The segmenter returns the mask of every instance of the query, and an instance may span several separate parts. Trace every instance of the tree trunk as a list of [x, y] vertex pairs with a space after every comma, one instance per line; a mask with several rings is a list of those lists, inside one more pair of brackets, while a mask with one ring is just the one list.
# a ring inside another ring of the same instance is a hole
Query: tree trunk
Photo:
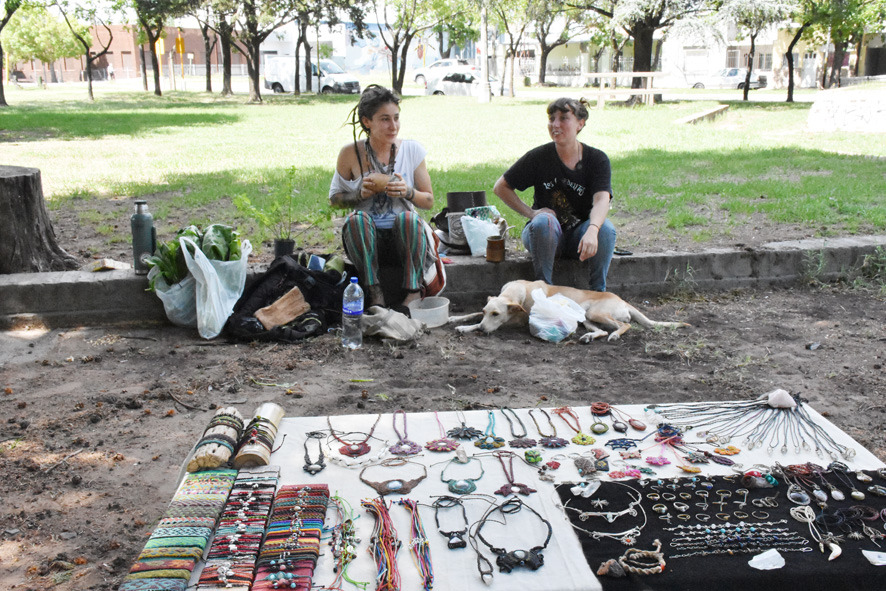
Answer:
[[312, 48], [309, 42], [307, 33], [309, 24], [306, 19], [302, 25], [300, 33], [305, 51], [305, 58], [304, 62], [306, 82], [306, 92], [312, 92], [313, 88], [313, 78], [311, 66], [312, 65], [311, 58], [311, 50]]
[[[653, 27], [638, 25], [631, 31], [634, 42], [633, 72], [650, 72], [652, 66], [653, 34], [655, 30]], [[642, 88], [644, 83], [642, 78], [634, 77], [632, 80], [632, 88]]]
[[39, 169], [10, 166], [0, 166], [0, 235], [4, 236], [0, 244], [0, 274], [31, 272], [64, 271], [79, 268], [78, 261], [59, 247], [44, 202], [40, 173]]
[[221, 96], [229, 96], [233, 95], [232, 88], [232, 43], [233, 25], [228, 23], [223, 17], [220, 17], [218, 25], [220, 44], [222, 55], [222, 70], [223, 74]]
[[[8, 106], [5, 97], [5, 93], [4, 86], [6, 81], [2, 79], [2, 76], [0, 76], [0, 106]], [[4, 63], [4, 52], [2, 48], [2, 43], [0, 43], [0, 64]]]
[[830, 77], [827, 84], [828, 89], [836, 82], [837, 87], [841, 87], [841, 81], [842, 65], [845, 55], [846, 41], [834, 41], [835, 48]]
[[788, 47], [785, 56], [788, 63], [788, 90], [786, 102], [794, 102], [793, 96], [794, 86], [794, 73], [793, 50], [796, 45], [799, 41], [802, 34], [809, 24], [810, 23], [804, 23], [796, 33]]
[[542, 45], [540, 54], [539, 59], [539, 72], [538, 81], [540, 85], [544, 85], [546, 81], [546, 71], [547, 63], [549, 55], [553, 48], [550, 48], [546, 45]]
[[205, 63], [206, 70], [205, 75], [205, 90], [208, 94], [212, 92], [211, 72], [212, 50], [214, 44], [210, 44], [209, 32], [209, 28], [208, 24], [202, 24], [200, 28], [203, 36], [204, 45]]
[[146, 93], [149, 90], [147, 76], [145, 55], [144, 46], [140, 44], [139, 49], [141, 66], [142, 78], [144, 90]]
[[[445, 49], [444, 48], [444, 38], [445, 34], [442, 28], [437, 32], [438, 40], [438, 47], [440, 51], [441, 59], [445, 59], [450, 58], [452, 47], [453, 49], [453, 44], [446, 44]], [[425, 55], [427, 52], [427, 47], [425, 47]]]
[[160, 77], [159, 61], [157, 56], [155, 44], [156, 40], [150, 42], [150, 51], [153, 70], [154, 86], [154, 94], [157, 96], [162, 96]]
[[260, 74], [260, 54], [259, 43], [252, 45], [247, 45], [246, 49], [249, 53], [247, 60], [247, 70], [249, 81], [249, 103], [261, 103], [262, 101], [259, 84]]
[[92, 72], [92, 60], [87, 54], [86, 65], [86, 70], [88, 86], [88, 96], [90, 101], [94, 101], [93, 85]]
[[749, 95], [749, 88], [753, 67], [755, 52], [755, 40], [757, 35], [756, 31], [750, 35], [750, 49], [747, 60], [747, 69], [744, 87], [743, 90], [743, 101], [748, 101]]

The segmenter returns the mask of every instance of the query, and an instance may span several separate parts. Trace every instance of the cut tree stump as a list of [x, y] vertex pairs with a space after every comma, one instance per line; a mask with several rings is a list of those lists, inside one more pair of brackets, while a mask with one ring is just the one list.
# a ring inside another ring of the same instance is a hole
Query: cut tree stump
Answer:
[[79, 262], [59, 246], [45, 205], [39, 169], [0, 165], [0, 274], [35, 272], [64, 271], [79, 268]]

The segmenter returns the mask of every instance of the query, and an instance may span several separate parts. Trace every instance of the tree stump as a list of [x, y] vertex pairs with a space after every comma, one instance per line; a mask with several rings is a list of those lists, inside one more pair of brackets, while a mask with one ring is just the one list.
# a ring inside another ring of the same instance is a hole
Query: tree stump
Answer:
[[31, 272], [63, 271], [79, 268], [78, 261], [59, 247], [46, 207], [42, 191], [40, 171], [34, 168], [0, 165], [0, 274]]

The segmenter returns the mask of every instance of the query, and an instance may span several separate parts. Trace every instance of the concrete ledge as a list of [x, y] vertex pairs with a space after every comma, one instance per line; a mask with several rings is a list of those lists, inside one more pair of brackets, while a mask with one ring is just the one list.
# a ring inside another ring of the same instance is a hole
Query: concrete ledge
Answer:
[[[662, 295], [681, 287], [702, 291], [712, 291], [793, 284], [803, 277], [811, 264], [816, 270], [815, 276], [824, 282], [845, 277], [850, 269], [860, 266], [865, 255], [874, 253], [878, 247], [886, 248], [886, 235], [849, 238], [819, 239], [768, 243], [757, 249], [710, 249], [699, 253], [670, 252], [614, 257], [608, 280], [608, 289], [627, 298]], [[130, 271], [111, 271], [98, 273], [66, 272], [0, 275], [0, 330], [28, 326], [61, 327], [166, 322], [162, 304], [155, 294], [147, 291], [147, 279]], [[448, 284], [445, 294], [457, 308], [476, 308], [508, 281], [533, 277], [532, 265], [526, 253], [508, 253], [506, 262], [497, 264], [487, 263], [483, 257], [451, 257], [455, 262], [447, 267]], [[587, 279], [583, 265], [572, 261], [565, 261], [558, 265], [554, 280], [556, 284], [586, 287]], [[264, 269], [253, 267], [248, 282]]]
[[718, 106], [708, 110], [679, 119], [674, 122], [677, 124], [694, 124], [703, 121], [711, 121], [724, 113], [729, 107], [729, 105], [718, 105]]

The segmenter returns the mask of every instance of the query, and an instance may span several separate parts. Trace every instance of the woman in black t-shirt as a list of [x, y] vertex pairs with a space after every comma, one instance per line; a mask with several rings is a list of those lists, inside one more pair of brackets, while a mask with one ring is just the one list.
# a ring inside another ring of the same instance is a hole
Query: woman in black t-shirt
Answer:
[[[558, 256], [589, 261], [589, 288], [596, 291], [606, 291], [606, 279], [616, 241], [616, 230], [607, 217], [612, 197], [610, 162], [604, 152], [577, 141], [577, 136], [587, 122], [588, 112], [585, 102], [561, 97], [548, 105], [548, 129], [553, 142], [530, 150], [503, 174], [495, 184], [494, 192], [504, 203], [529, 220], [522, 232], [523, 243], [532, 256], [535, 277], [551, 285], [554, 262]], [[531, 208], [517, 194], [531, 187], [535, 189]]]

